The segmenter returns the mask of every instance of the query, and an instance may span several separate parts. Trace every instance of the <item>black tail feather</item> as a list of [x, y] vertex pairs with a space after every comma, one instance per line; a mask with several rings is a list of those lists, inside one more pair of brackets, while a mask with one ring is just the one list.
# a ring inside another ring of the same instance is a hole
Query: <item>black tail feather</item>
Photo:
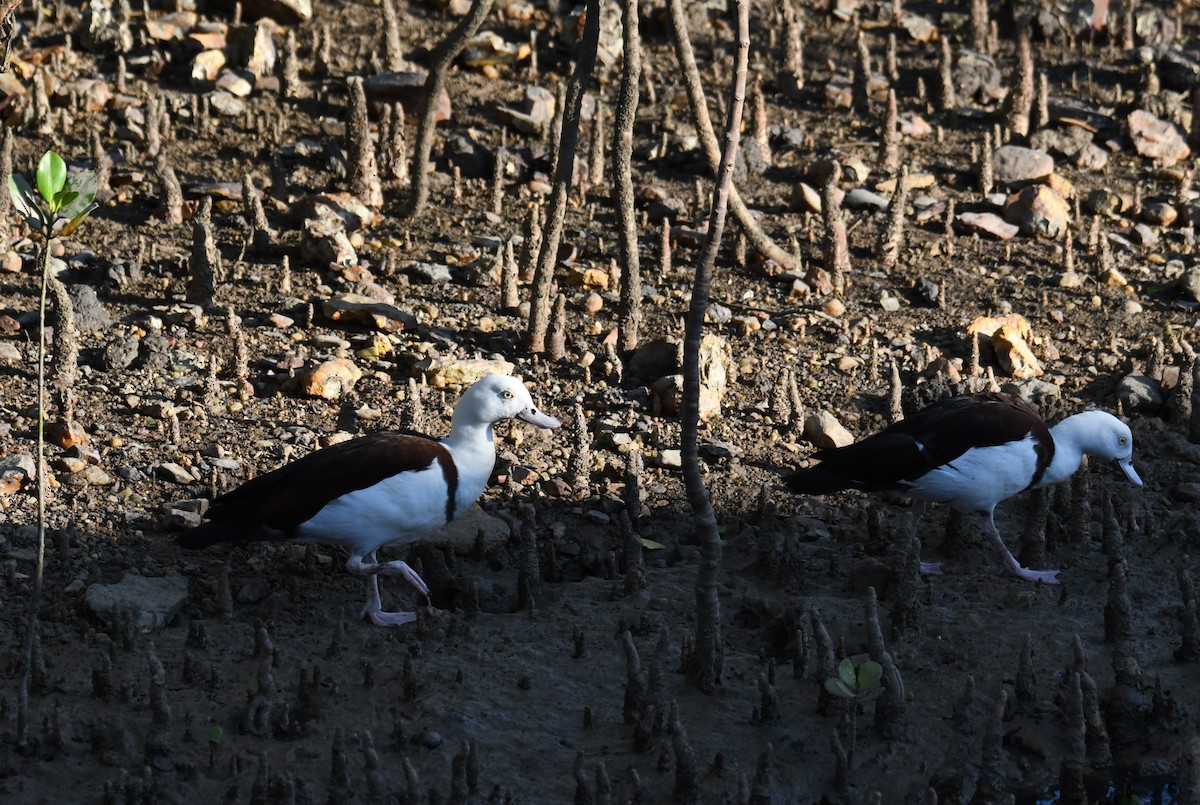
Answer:
[[843, 477], [833, 472], [823, 463], [814, 467], [800, 470], [786, 477], [784, 481], [790, 490], [797, 493], [812, 495], [824, 495], [855, 487], [854, 481]]
[[183, 534], [176, 538], [176, 544], [186, 549], [198, 550], [223, 542], [245, 542], [254, 540], [260, 534], [257, 527], [252, 528], [229, 522], [209, 521]]

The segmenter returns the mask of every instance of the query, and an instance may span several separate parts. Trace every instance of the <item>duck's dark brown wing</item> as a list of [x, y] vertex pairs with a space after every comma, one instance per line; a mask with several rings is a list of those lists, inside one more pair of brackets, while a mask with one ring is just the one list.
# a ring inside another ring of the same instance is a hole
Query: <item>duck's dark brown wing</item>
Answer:
[[353, 491], [366, 488], [397, 474], [426, 469], [436, 463], [440, 466], [447, 483], [448, 501], [453, 501], [457, 486], [457, 471], [449, 451], [436, 440], [418, 434], [395, 431], [385, 431], [364, 436], [321, 449], [247, 482], [215, 499], [207, 514], [208, 522], [180, 536], [176, 542], [186, 548], [199, 548], [225, 541], [247, 541], [294, 533], [298, 526], [315, 515], [332, 500]]
[[1017, 396], [998, 393], [986, 393], [950, 398], [935, 404], [859, 442], [844, 447], [819, 451], [813, 456], [822, 463], [789, 476], [784, 480], [793, 491], [809, 494], [824, 494], [850, 488], [868, 491], [902, 491], [904, 483], [920, 477], [934, 468], [950, 463], [972, 448], [994, 446], [1022, 440], [1033, 434], [1039, 455], [1039, 468], [1047, 467], [1053, 454], [1053, 442], [1047, 427], [1034, 407]]

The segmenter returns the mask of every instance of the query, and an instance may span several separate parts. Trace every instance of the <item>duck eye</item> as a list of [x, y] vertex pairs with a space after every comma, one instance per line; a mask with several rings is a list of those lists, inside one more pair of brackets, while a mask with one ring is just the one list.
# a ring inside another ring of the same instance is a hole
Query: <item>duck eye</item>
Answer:
[[1120, 445], [1125, 445], [1128, 441], [1126, 437], [1122, 436], [1120, 436], [1118, 441]]
[[513, 392], [505, 389], [502, 393], [502, 397], [506, 400], [511, 400], [514, 396]]

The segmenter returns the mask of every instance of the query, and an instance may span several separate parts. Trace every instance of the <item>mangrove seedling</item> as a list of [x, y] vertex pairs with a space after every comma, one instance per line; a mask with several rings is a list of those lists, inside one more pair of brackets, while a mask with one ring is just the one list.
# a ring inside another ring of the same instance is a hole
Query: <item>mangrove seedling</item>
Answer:
[[15, 208], [40, 238], [38, 263], [41, 275], [41, 288], [39, 306], [37, 408], [37, 551], [29, 617], [23, 650], [24, 665], [18, 689], [17, 724], [17, 743], [20, 748], [28, 747], [28, 691], [33, 662], [33, 652], [44, 573], [46, 476], [45, 469], [45, 389], [46, 343], [44, 336], [46, 321], [47, 293], [50, 282], [50, 241], [52, 237], [69, 235], [83, 222], [93, 209], [98, 185], [96, 175], [89, 171], [69, 175], [65, 161], [56, 152], [48, 151], [40, 159], [36, 173], [36, 193], [24, 178], [15, 174], [9, 177], [9, 192]]
[[866, 660], [856, 667], [850, 658], [844, 658], [837, 668], [837, 675], [826, 679], [824, 683], [825, 690], [831, 694], [850, 702], [851, 745], [849, 756], [853, 758], [856, 742], [856, 725], [858, 705], [874, 699], [882, 694], [883, 690], [880, 684], [883, 669], [879, 663], [871, 660]]

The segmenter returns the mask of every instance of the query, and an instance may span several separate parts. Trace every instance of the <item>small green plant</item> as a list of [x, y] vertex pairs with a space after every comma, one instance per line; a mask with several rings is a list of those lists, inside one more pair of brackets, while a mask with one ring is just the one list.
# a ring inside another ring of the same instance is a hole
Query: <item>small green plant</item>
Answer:
[[851, 658], [844, 658], [837, 668], [837, 675], [825, 680], [824, 687], [827, 692], [850, 702], [850, 747], [849, 756], [852, 760], [856, 747], [856, 732], [857, 712], [859, 704], [875, 699], [884, 691], [880, 683], [883, 671], [879, 663], [869, 660], [864, 661], [856, 667]]
[[24, 178], [14, 174], [9, 177], [8, 186], [13, 205], [40, 239], [38, 262], [41, 275], [41, 289], [39, 305], [37, 411], [37, 554], [24, 651], [24, 666], [19, 685], [17, 708], [17, 744], [23, 749], [28, 747], [28, 692], [32, 669], [34, 637], [36, 633], [43, 583], [45, 552], [45, 506], [46, 496], [45, 441], [46, 406], [45, 401], [46, 345], [44, 335], [46, 324], [47, 291], [50, 284], [50, 241], [53, 237], [70, 235], [93, 210], [98, 184], [97, 177], [90, 171], [69, 174], [65, 161], [56, 152], [48, 151], [40, 159], [36, 173], [36, 193]]
[[879, 684], [882, 674], [882, 667], [876, 662], [869, 660], [863, 662], [856, 669], [850, 657], [842, 660], [837, 669], [837, 676], [825, 680], [824, 687], [828, 692], [838, 697], [858, 703], [872, 700], [883, 692]]
[[99, 181], [93, 171], [82, 171], [70, 176], [65, 162], [55, 151], [47, 151], [39, 162], [36, 173], [37, 193], [22, 176], [14, 174], [9, 177], [9, 192], [15, 206], [31, 228], [43, 238], [70, 235], [95, 208], [94, 201]]

